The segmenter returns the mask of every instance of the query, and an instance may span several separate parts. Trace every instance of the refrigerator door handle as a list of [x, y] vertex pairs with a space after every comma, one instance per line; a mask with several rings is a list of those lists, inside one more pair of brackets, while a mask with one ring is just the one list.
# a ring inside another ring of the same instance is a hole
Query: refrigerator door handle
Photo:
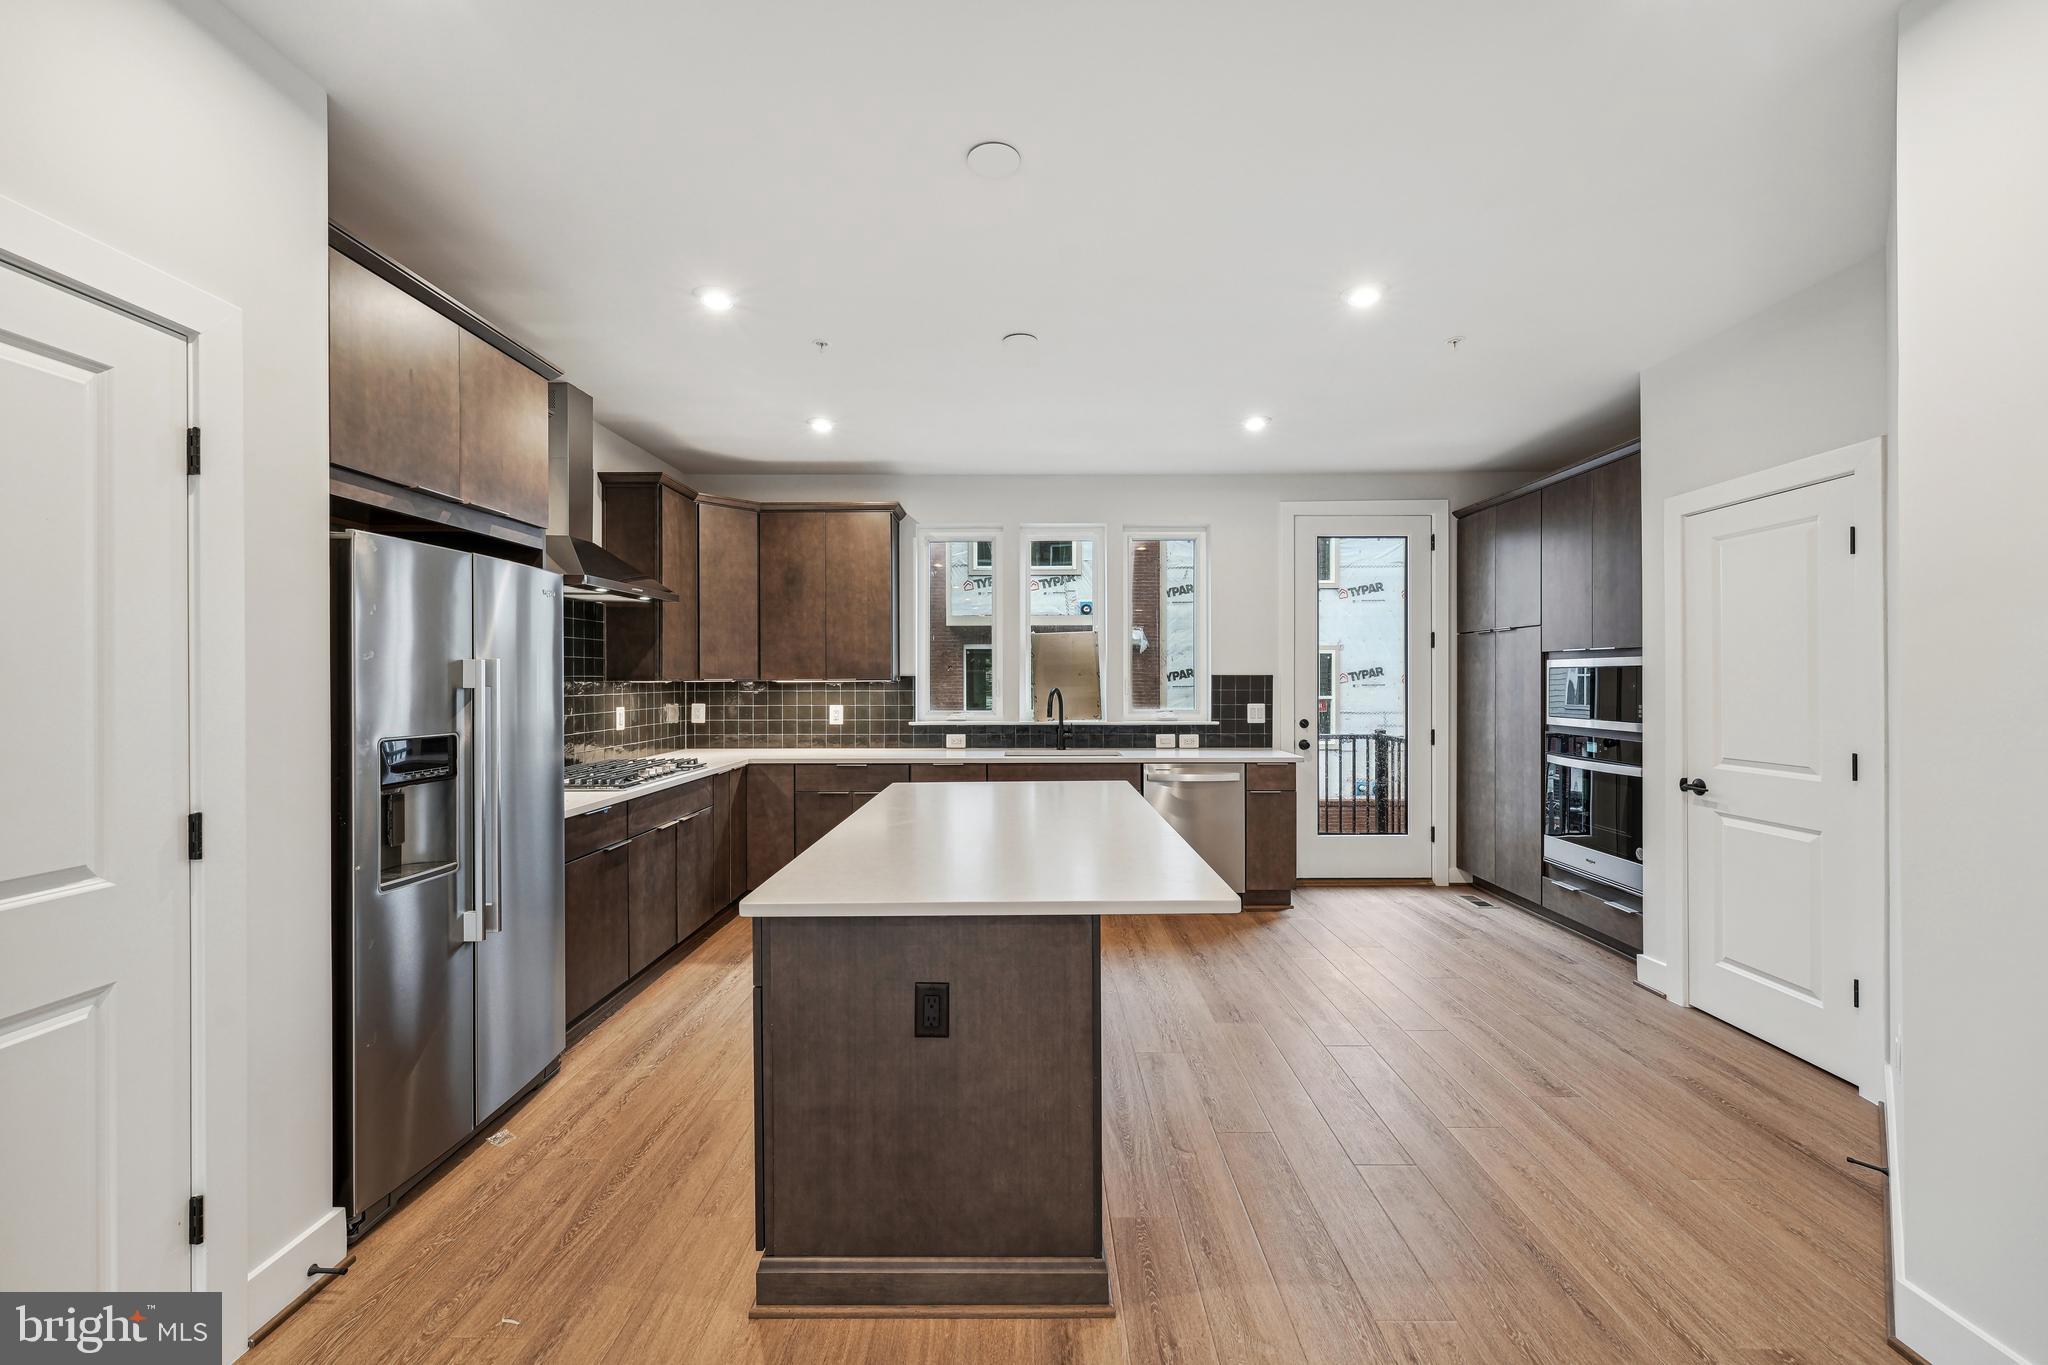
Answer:
[[482, 930], [485, 935], [503, 932], [503, 761], [502, 672], [500, 659], [492, 658], [485, 661], [488, 684], [488, 722], [492, 762], [489, 771], [489, 818], [485, 826], [488, 836], [483, 868], [487, 881]]
[[486, 829], [484, 815], [490, 761], [488, 727], [484, 722], [490, 690], [487, 661], [470, 657], [461, 663], [461, 687], [470, 693], [470, 760], [465, 819], [468, 835], [468, 904], [460, 910], [462, 942], [481, 942], [485, 931], [486, 890], [484, 877]]

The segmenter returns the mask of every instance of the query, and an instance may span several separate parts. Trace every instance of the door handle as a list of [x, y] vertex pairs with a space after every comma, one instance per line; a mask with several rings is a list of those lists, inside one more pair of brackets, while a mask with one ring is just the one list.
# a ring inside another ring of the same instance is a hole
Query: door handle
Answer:
[[1692, 779], [1681, 779], [1678, 784], [1680, 790], [1697, 795], [1705, 795], [1708, 791], [1707, 784], [1701, 779], [1694, 778]]
[[1297, 746], [1299, 750], [1306, 751], [1310, 749], [1311, 745], [1310, 741], [1306, 739], [1298, 740]]

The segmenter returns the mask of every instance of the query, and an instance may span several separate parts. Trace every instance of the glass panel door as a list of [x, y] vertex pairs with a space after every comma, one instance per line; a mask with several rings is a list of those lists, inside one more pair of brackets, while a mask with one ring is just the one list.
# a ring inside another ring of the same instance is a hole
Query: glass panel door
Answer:
[[1428, 840], [1430, 658], [1428, 641], [1429, 525], [1427, 517], [1303, 517], [1295, 520], [1294, 743], [1304, 762], [1298, 778], [1298, 866], [1302, 877], [1423, 877], [1431, 873]]

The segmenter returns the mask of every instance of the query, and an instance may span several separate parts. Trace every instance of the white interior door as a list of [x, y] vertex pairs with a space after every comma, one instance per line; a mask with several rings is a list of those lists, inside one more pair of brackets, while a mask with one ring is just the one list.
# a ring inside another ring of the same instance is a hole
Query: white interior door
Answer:
[[1881, 723], [1882, 634], [1881, 561], [1868, 534], [1860, 553], [1852, 553], [1852, 524], [1875, 528], [1873, 476], [1853, 474], [1684, 518], [1682, 781], [1697, 784], [1683, 798], [1691, 1003], [1838, 1075], [1870, 1085], [1883, 1057], [1877, 992], [1882, 967], [1882, 773], [1874, 769]]
[[189, 769], [186, 431], [187, 343], [27, 274], [0, 265], [0, 505], [8, 509], [0, 560], [8, 590], [0, 596], [0, 711], [9, 721], [0, 804], [0, 1178], [0, 1284], [13, 1289], [189, 1289], [192, 1264], [184, 1224], [191, 1179], [189, 971]]
[[1302, 516], [1294, 518], [1294, 732], [1275, 739], [1302, 752], [1305, 761], [1297, 780], [1297, 867], [1302, 878], [1417, 878], [1431, 875], [1430, 827], [1430, 519], [1426, 516]]

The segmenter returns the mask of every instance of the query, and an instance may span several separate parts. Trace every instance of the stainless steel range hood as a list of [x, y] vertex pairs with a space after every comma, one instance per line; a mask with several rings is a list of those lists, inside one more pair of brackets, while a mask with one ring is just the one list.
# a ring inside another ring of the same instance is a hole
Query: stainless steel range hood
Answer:
[[622, 605], [678, 601], [677, 595], [637, 567], [592, 541], [595, 474], [593, 469], [594, 411], [591, 396], [564, 381], [549, 384], [550, 494], [545, 556], [548, 566], [562, 573], [565, 596]]

